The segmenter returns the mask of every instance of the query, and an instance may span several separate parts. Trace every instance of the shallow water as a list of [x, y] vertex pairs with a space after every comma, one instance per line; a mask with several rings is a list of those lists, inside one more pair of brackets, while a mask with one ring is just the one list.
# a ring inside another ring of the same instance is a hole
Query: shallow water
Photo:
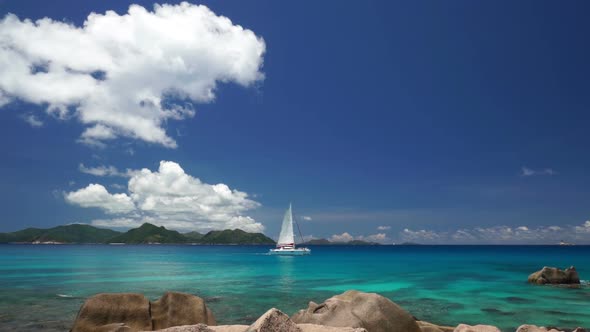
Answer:
[[590, 277], [590, 247], [526, 246], [444, 246], [312, 247], [312, 255], [304, 257], [267, 256], [268, 246], [174, 246], [162, 245], [140, 246], [74, 245], [0, 245], [0, 330], [41, 331], [67, 331], [85, 298], [99, 292], [139, 292], [154, 300], [168, 289], [191, 293], [205, 298], [221, 324], [250, 323], [272, 306], [289, 314], [306, 307], [309, 301], [321, 302], [326, 298], [350, 289], [380, 293], [401, 305], [419, 319], [447, 325], [462, 323], [484, 323], [498, 326], [504, 331], [514, 331], [519, 324], [554, 325], [563, 327], [590, 326], [590, 286], [576, 289], [547, 286], [534, 286], [526, 283], [528, 275], [546, 265], [564, 267], [575, 265], [582, 279]]

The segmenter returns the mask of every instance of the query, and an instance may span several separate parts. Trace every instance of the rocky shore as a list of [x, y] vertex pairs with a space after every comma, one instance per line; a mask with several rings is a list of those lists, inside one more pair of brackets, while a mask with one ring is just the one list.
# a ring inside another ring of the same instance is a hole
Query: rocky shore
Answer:
[[[442, 326], [418, 320], [397, 304], [378, 294], [350, 290], [344, 293], [332, 297], [319, 304], [310, 302], [307, 308], [294, 313], [291, 317], [275, 308], [270, 309], [250, 325], [218, 325], [214, 314], [200, 297], [184, 293], [168, 292], [156, 301], [149, 301], [144, 295], [131, 293], [98, 294], [86, 300], [80, 309], [70, 332], [125, 332], [148, 331], [181, 332], [501, 332], [497, 327], [488, 325], [474, 325]], [[584, 328], [560, 329], [552, 327], [539, 327], [532, 325], [522, 325], [515, 332], [586, 332]]]

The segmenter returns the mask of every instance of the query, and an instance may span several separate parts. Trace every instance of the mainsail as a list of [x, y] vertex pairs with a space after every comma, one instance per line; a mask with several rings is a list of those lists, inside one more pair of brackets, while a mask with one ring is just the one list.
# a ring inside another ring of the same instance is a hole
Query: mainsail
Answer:
[[281, 230], [277, 244], [277, 246], [288, 245], [294, 245], [295, 243], [293, 229], [293, 221], [291, 205], [290, 203], [288, 210], [286, 211], [284, 216]]

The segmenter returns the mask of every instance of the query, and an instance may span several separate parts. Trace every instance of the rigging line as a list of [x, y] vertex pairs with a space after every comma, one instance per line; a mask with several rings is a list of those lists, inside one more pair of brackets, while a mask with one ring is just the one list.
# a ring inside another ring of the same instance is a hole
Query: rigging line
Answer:
[[301, 232], [299, 225], [297, 221], [297, 219], [293, 218], [297, 227], [298, 231], [300, 235], [301, 240], [301, 244], [303, 244], [304, 243], [304, 239]]

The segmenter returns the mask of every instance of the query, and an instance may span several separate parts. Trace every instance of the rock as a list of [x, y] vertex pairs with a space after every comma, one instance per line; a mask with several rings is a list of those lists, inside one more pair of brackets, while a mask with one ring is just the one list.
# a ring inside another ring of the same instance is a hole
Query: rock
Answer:
[[276, 308], [272, 308], [255, 321], [245, 332], [302, 332], [302, 330], [285, 314]]
[[419, 327], [411, 315], [399, 306], [383, 296], [373, 293], [367, 293], [351, 290], [328, 299], [322, 304], [318, 304], [311, 302], [306, 310], [301, 310], [295, 314], [291, 318], [295, 323], [302, 324], [306, 323], [337, 327], [347, 327], [364, 328], [368, 331], [373, 332], [421, 332]]
[[152, 330], [152, 324], [150, 314], [150, 303], [143, 295], [130, 293], [106, 294], [98, 294], [87, 299], [79, 311], [71, 331], [76, 332], [116, 332], [131, 331]]
[[464, 324], [460, 324], [455, 328], [454, 332], [501, 332], [498, 328], [493, 326], [487, 325], [478, 325], [472, 326]]
[[190, 325], [194, 330], [198, 324], [216, 325], [216, 321], [212, 313], [207, 307], [202, 299], [193, 295], [174, 292], [167, 292], [158, 300], [151, 303], [143, 295], [130, 293], [104, 294], [98, 294], [88, 299], [81, 307], [71, 332], [129, 332], [158, 330], [175, 326]]
[[419, 326], [422, 332], [453, 332], [455, 328], [456, 327], [440, 326], [427, 322], [423, 321], [416, 321]]
[[112, 323], [114, 324], [110, 324], [104, 325], [93, 331], [97, 332], [132, 332], [133, 330], [128, 326], [123, 323]]
[[297, 325], [302, 331], [303, 332], [367, 332], [367, 330], [363, 328], [341, 327], [334, 327], [321, 325], [311, 324], [297, 324]]
[[557, 268], [551, 267], [545, 267], [541, 270], [533, 273], [528, 277], [528, 282], [536, 284], [580, 284], [579, 276], [574, 266], [572, 266], [564, 270], [561, 270]]
[[176, 326], [201, 324], [212, 325], [216, 325], [215, 317], [206, 305], [204, 300], [199, 297], [189, 294], [174, 292], [166, 292], [160, 299], [151, 303], [151, 317], [153, 330], [158, 330]]
[[539, 327], [534, 325], [530, 325], [524, 324], [526, 325], [521, 325], [517, 330], [516, 332], [564, 332], [554, 329], [552, 329], [548, 330], [548, 329], [544, 327]]
[[209, 328], [213, 330], [213, 331], [218, 332], [243, 332], [245, 331], [250, 327], [246, 325], [222, 325], [220, 326], [213, 326]]
[[[198, 324], [194, 325], [188, 325], [178, 326], [157, 330], [160, 332], [213, 332], [215, 331], [207, 326], [208, 325], [202, 324]], [[239, 331], [242, 332], [243, 330]], [[145, 332], [147, 331], [142, 331]]]

